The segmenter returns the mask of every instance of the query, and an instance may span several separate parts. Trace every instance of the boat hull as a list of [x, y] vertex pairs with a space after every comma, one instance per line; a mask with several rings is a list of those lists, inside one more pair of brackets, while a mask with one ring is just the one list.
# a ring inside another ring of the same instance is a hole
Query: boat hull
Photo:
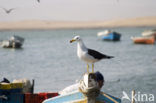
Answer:
[[[65, 95], [62, 95], [52, 98], [46, 100], [42, 103], [89, 103], [87, 102], [92, 103], [86, 96], [82, 95], [84, 94], [78, 91]], [[93, 103], [121, 103], [121, 99], [114, 97], [105, 93], [101, 92], [98, 97], [96, 97], [95, 101]]]
[[5, 40], [0, 43], [0, 45], [4, 48], [21, 48], [24, 42], [24, 38], [17, 36], [13, 35], [15, 36], [12, 36], [9, 40]]
[[7, 41], [3, 41], [1, 44], [2, 47], [5, 48], [21, 48], [23, 44], [19, 42], [13, 41], [15, 42]]
[[155, 38], [153, 37], [133, 37], [132, 39], [135, 44], [154, 44], [155, 42]]
[[121, 37], [121, 34], [120, 34], [116, 32], [112, 32], [107, 35], [106, 36], [102, 36], [102, 40], [108, 40], [115, 41], [119, 41]]

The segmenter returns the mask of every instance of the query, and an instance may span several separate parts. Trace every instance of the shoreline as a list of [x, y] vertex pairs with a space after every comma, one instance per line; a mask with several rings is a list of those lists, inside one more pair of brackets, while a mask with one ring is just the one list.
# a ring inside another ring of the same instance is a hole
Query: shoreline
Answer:
[[104, 21], [72, 21], [55, 21], [37, 20], [28, 20], [18, 21], [4, 22], [0, 22], [0, 30], [39, 30], [62, 29], [81, 29], [104, 28], [110, 28], [127, 27], [155, 27], [156, 25], [156, 16], [152, 16], [154, 17], [143, 17], [139, 18], [123, 19], [118, 20]]
[[31, 29], [27, 28], [24, 28], [20, 29], [22, 28], [18, 29], [20, 28], [16, 29], [0, 29], [0, 33], [2, 31], [27, 31], [40, 30], [38, 31], [47, 30], [73, 30], [86, 29], [108, 29], [121, 28], [136, 28], [145, 27], [149, 27], [154, 28], [155, 27], [156, 29], [156, 25], [152, 26], [129, 26], [115, 27], [99, 27], [95, 28], [97, 27], [89, 28], [45, 28], [47, 29], [43, 28], [45, 29], [41, 28], [34, 28], [36, 29], [32, 28]]

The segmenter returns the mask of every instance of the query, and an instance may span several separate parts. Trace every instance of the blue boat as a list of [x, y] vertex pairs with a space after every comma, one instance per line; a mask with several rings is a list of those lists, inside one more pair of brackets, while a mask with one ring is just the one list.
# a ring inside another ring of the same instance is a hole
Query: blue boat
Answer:
[[[62, 95], [52, 98], [46, 100], [42, 103], [68, 103], [66, 102], [70, 103], [68, 102], [73, 103], [88, 103], [89, 100], [86, 98], [84, 94], [78, 91], [65, 95]], [[99, 96], [95, 98], [97, 99], [93, 102], [96, 103], [121, 103], [121, 99], [117, 98], [105, 93], [101, 92]]]
[[105, 36], [102, 36], [102, 40], [106, 40], [119, 41], [121, 37], [121, 34], [120, 34], [116, 32], [112, 32], [107, 35]]
[[106, 30], [102, 32], [99, 32], [97, 35], [101, 37], [102, 40], [106, 40], [115, 41], [119, 41], [121, 37], [121, 34], [114, 31]]

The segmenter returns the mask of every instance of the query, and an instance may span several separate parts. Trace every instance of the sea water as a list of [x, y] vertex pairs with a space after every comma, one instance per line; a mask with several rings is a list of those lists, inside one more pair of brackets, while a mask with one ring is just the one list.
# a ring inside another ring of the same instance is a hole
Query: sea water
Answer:
[[[104, 75], [105, 81], [104, 85], [102, 89], [104, 92], [120, 98], [123, 96], [123, 91], [127, 93], [130, 97], [132, 89], [141, 95], [142, 94], [152, 94], [156, 97], [156, 45], [144, 45], [134, 44], [130, 38], [133, 36], [141, 36], [141, 33], [145, 30], [154, 29], [154, 27], [134, 27], [132, 28], [109, 28], [122, 34], [121, 41], [115, 42], [107, 41], [103, 41], [97, 36], [97, 32], [103, 31], [108, 28], [86, 29], [72, 29], [50, 30], [24, 30], [0, 31], [0, 40], [4, 40], [8, 38], [13, 35], [18, 35], [25, 38], [25, 41], [22, 49], [12, 49], [0, 48], [0, 81], [4, 77], [10, 80], [25, 78], [30, 79], [30, 80], [35, 79], [35, 92], [55, 92], [59, 91], [67, 86], [71, 85], [81, 78], [83, 74], [87, 71], [87, 67], [86, 63], [78, 59], [76, 51], [77, 51], [77, 46], [76, 42], [72, 43], [68, 42], [76, 35], [80, 35], [84, 42], [87, 47], [94, 49], [98, 51], [107, 55], [116, 57], [112, 59], [103, 60], [99, 62], [95, 63], [95, 71], [100, 71]], [[90, 72], [91, 70], [91, 64], [90, 66]]]

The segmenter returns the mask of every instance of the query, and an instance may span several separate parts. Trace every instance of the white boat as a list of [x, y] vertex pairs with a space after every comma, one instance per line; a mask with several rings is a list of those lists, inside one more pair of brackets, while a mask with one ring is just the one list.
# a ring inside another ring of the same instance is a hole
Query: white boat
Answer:
[[142, 36], [146, 37], [147, 36], [155, 36], [156, 38], [156, 29], [152, 30], [147, 30], [143, 32], [142, 31]]
[[13, 36], [8, 40], [4, 40], [0, 43], [2, 47], [7, 48], [21, 48], [21, 46], [22, 46], [24, 42], [24, 38], [17, 36], [13, 35], [15, 36]]

